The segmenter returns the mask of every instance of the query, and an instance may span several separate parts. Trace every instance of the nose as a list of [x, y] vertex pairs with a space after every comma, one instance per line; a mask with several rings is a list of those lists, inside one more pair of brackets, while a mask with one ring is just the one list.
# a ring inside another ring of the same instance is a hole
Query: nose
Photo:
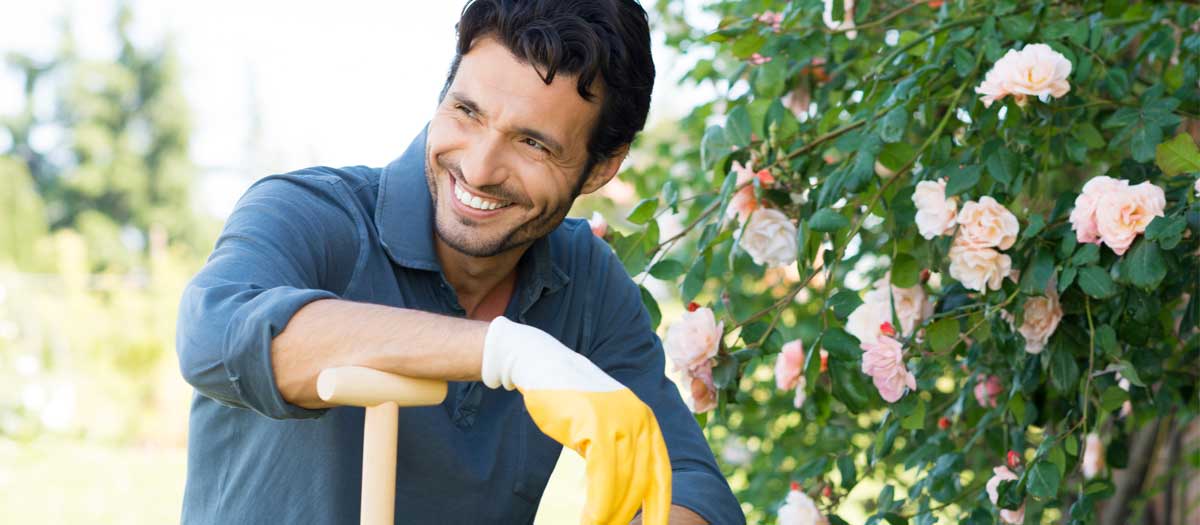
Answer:
[[481, 189], [501, 184], [507, 179], [510, 172], [505, 161], [505, 143], [502, 137], [495, 133], [483, 133], [469, 145], [468, 151], [463, 155], [461, 162], [462, 176], [471, 187]]

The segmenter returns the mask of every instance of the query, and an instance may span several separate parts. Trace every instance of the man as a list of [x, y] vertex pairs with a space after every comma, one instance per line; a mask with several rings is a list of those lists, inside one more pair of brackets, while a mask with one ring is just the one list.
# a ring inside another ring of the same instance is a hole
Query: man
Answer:
[[198, 390], [191, 408], [188, 473], [183, 512], [184, 523], [350, 523], [358, 520], [363, 408], [330, 406], [316, 396], [316, 376], [325, 368], [355, 364], [406, 376], [450, 380], [448, 397], [440, 406], [400, 409], [395, 513], [399, 523], [530, 523], [563, 444], [584, 455], [589, 473], [585, 523], [625, 523], [641, 508], [647, 522], [696, 523], [743, 524], [744, 517], [693, 419], [664, 373], [664, 356], [634, 284], [609, 248], [593, 236], [585, 221], [564, 218], [576, 196], [597, 190], [614, 176], [645, 119], [654, 76], [646, 14], [633, 0], [477, 0], [466, 5], [459, 23], [457, 52], [433, 119], [402, 156], [384, 168], [314, 168], [263, 178], [240, 199], [203, 270], [188, 284], [181, 301], [177, 345], [183, 376]]

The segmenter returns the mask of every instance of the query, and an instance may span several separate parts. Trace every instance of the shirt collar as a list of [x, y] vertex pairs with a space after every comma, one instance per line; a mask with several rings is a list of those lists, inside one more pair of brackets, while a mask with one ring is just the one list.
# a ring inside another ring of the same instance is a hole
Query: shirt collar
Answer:
[[[433, 211], [432, 201], [425, 175], [425, 148], [429, 124], [416, 136], [403, 154], [383, 168], [375, 214], [375, 222], [384, 250], [395, 263], [410, 268], [441, 272], [441, 267], [434, 248]], [[536, 240], [518, 262], [518, 279], [523, 291], [521, 314], [543, 293], [552, 293], [566, 285], [570, 280], [553, 256], [554, 248], [567, 240], [557, 230]]]

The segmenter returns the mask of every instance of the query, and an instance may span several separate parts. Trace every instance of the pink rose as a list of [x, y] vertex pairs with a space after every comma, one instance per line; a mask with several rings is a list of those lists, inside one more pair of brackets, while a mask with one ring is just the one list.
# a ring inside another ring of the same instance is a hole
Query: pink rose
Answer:
[[1155, 216], [1163, 216], [1166, 203], [1164, 193], [1162, 189], [1148, 182], [1144, 182], [1121, 191], [1100, 195], [1095, 214], [1097, 227], [1101, 240], [1118, 255], [1123, 255], [1138, 235], [1143, 233]]
[[679, 320], [668, 329], [664, 344], [667, 355], [671, 360], [676, 371], [687, 371], [709, 365], [709, 360], [717, 354], [722, 336], [723, 322], [717, 322], [711, 309], [704, 307], [699, 307], [692, 311], [684, 312]]
[[958, 201], [956, 197], [947, 198], [945, 194], [946, 182], [940, 179], [935, 181], [922, 181], [918, 183], [913, 195], [912, 200], [917, 209], [915, 220], [920, 234], [927, 239], [931, 239], [936, 236], [952, 233], [957, 223], [957, 207]]
[[1069, 217], [1072, 228], [1076, 233], [1077, 241], [1081, 243], [1101, 243], [1095, 217], [1096, 207], [1101, 196], [1120, 192], [1128, 187], [1128, 182], [1105, 176], [1096, 176], [1089, 180], [1083, 187], [1080, 194], [1076, 199]]
[[770, 62], [772, 59], [772, 57], [767, 57], [760, 54], [756, 52], [752, 54], [748, 61], [752, 65], [761, 65]]
[[1046, 295], [1029, 298], [1025, 303], [1023, 321], [1021, 326], [1018, 330], [1026, 341], [1025, 351], [1032, 354], [1036, 354], [1041, 352], [1054, 332], [1062, 317], [1063, 313], [1056, 290], [1051, 286], [1046, 288]]
[[763, 24], [771, 27], [773, 33], [778, 33], [781, 31], [781, 24], [784, 16], [780, 13], [776, 13], [768, 10], [754, 17], [755, 20]]
[[1081, 463], [1081, 469], [1084, 477], [1089, 480], [1093, 478], [1102, 471], [1105, 465], [1103, 444], [1099, 436], [1095, 433], [1088, 433], [1085, 439], [1085, 448]]
[[1146, 181], [1131, 187], [1127, 180], [1098, 176], [1088, 181], [1077, 198], [1069, 219], [1080, 243], [1106, 243], [1117, 255], [1123, 255], [1138, 235], [1143, 233], [1154, 217], [1164, 215], [1165, 195], [1162, 189]]
[[874, 283], [874, 288], [866, 293], [864, 297], [864, 303], [883, 304], [883, 318], [880, 322], [890, 322], [893, 308], [900, 324], [901, 333], [905, 335], [911, 335], [913, 331], [920, 323], [933, 314], [933, 303], [929, 301], [923, 287], [919, 285], [907, 288], [901, 288], [890, 284], [890, 272]]
[[1067, 80], [1072, 68], [1071, 63], [1061, 54], [1044, 44], [1028, 44], [1020, 51], [1010, 50], [992, 66], [981, 83], [975, 90], [986, 107], [1008, 95], [1013, 95], [1019, 105], [1024, 105], [1026, 96], [1035, 96], [1046, 102], [1050, 97], [1059, 98], [1069, 92], [1070, 85]]
[[862, 371], [871, 376], [875, 385], [883, 399], [890, 403], [894, 403], [904, 395], [905, 387], [916, 390], [915, 378], [907, 369], [903, 360], [902, 345], [896, 339], [885, 336], [879, 336], [875, 341], [865, 342], [861, 345], [864, 351], [862, 358]]
[[966, 202], [955, 218], [960, 226], [956, 242], [975, 248], [996, 248], [1003, 250], [1010, 248], [1015, 243], [1020, 224], [1014, 215], [990, 196], [983, 196], [979, 202], [971, 201]]
[[[993, 469], [994, 476], [986, 483], [986, 490], [993, 505], [997, 504], [999, 496], [998, 494], [999, 484], [1003, 481], [1016, 481], [1019, 479], [1007, 466], [1000, 466]], [[1024, 504], [1022, 504], [1018, 510], [1011, 510], [1001, 509], [1000, 514], [1001, 520], [1008, 524], [1019, 525], [1024, 522]]]
[[599, 238], [604, 238], [608, 229], [608, 224], [605, 218], [598, 212], [593, 212], [592, 217], [588, 220], [592, 233]]
[[786, 266], [795, 262], [797, 255], [797, 242], [796, 227], [786, 215], [778, 210], [763, 208], [752, 213], [744, 229], [737, 234], [738, 244], [749, 254], [756, 264], [772, 267]]
[[753, 163], [749, 162], [744, 166], [735, 160], [732, 164], [733, 173], [737, 175], [736, 186], [746, 185], [737, 191], [731, 198], [726, 211], [726, 218], [738, 217], [739, 222], [745, 222], [752, 212], [760, 207], [760, 203], [755, 197], [753, 184], [746, 184], [757, 178], [761, 186], [767, 188], [776, 181], [767, 169], [753, 172]]
[[998, 398], [1004, 391], [1004, 387], [999, 377], [990, 375], [976, 382], [974, 389], [974, 395], [979, 405], [986, 408], [990, 407], [995, 408], [998, 404]]
[[797, 485], [793, 482], [793, 487], [787, 496], [785, 504], [778, 511], [777, 525], [828, 525], [828, 521], [820, 512], [811, 498], [798, 489]]
[[702, 413], [710, 411], [715, 407], [717, 403], [715, 386], [713, 382], [711, 366], [706, 364], [690, 370], [684, 370], [681, 374], [684, 384], [690, 393], [690, 407], [693, 413]]
[[786, 343], [783, 347], [777, 358], [775, 366], [775, 376], [777, 388], [781, 390], [796, 390], [793, 403], [796, 408], [800, 408], [806, 399], [806, 378], [802, 375], [802, 371], [805, 358], [802, 341], [798, 339]]
[[957, 237], [949, 252], [950, 265], [949, 270], [951, 277], [959, 281], [968, 289], [984, 292], [989, 289], [996, 290], [1000, 289], [1003, 278], [1008, 275], [1011, 269], [1011, 258], [991, 248], [975, 248], [959, 243]]

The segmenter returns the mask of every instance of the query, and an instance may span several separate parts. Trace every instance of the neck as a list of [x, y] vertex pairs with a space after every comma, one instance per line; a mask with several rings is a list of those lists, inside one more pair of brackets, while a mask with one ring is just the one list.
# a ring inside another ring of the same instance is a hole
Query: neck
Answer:
[[497, 286], [511, 282], [515, 277], [515, 270], [518, 262], [530, 245], [513, 249], [491, 257], [474, 257], [461, 253], [448, 245], [435, 235], [435, 250], [446, 279], [453, 287], [461, 305], [469, 312], [474, 311], [477, 305]]

